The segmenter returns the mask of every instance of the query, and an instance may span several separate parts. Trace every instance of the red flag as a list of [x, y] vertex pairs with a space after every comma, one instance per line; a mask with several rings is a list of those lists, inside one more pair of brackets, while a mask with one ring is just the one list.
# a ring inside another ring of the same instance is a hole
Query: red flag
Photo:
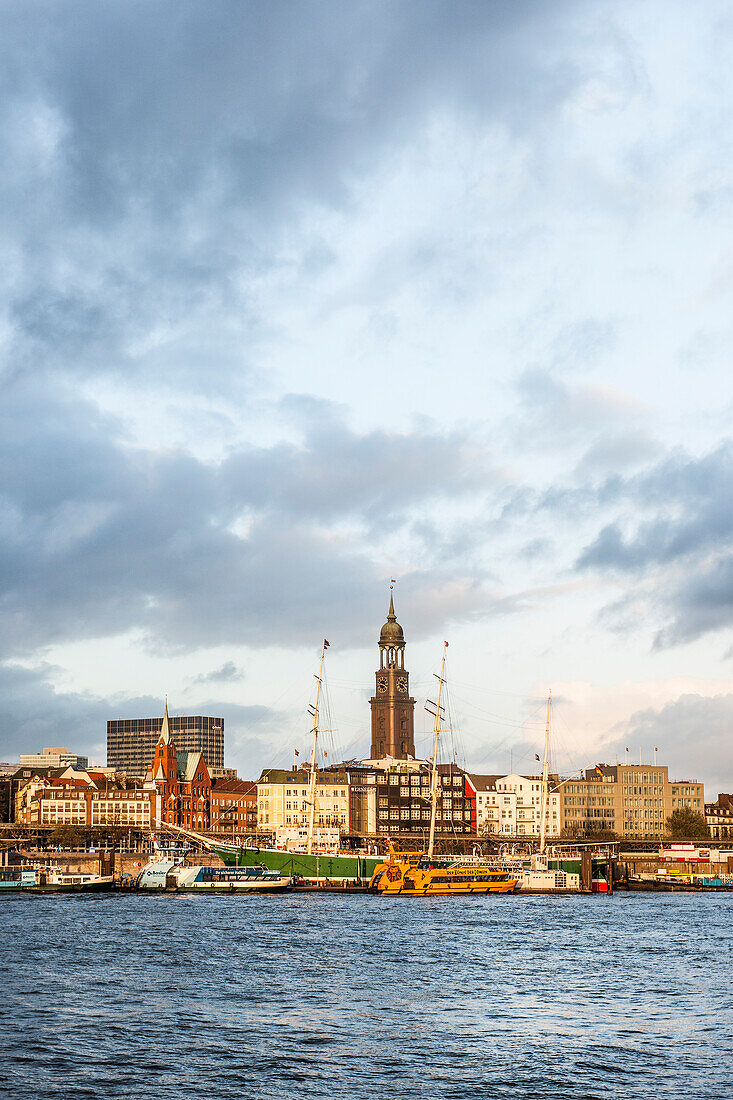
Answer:
[[328, 648], [330, 645], [331, 644], [327, 641], [329, 640], [324, 639], [324, 648]]
[[444, 641], [444, 646], [446, 647], [450, 646], [449, 645], [448, 641]]
[[299, 751], [296, 749], [294, 749], [294, 754], [295, 756], [299, 756]]
[[535, 754], [535, 760], [540, 761], [540, 756], [537, 754]]

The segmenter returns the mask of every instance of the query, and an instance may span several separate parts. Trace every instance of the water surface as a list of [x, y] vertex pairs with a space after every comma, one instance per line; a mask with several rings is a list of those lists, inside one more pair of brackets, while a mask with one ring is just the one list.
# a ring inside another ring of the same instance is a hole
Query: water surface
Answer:
[[243, 898], [172, 896], [6, 896], [0, 899], [0, 1095], [46, 1098], [162, 1097], [167, 1098], [441, 1098], [486, 1097], [539, 1098], [716, 1097], [733, 1087], [733, 999], [731, 988], [733, 894], [413, 899], [308, 895]]

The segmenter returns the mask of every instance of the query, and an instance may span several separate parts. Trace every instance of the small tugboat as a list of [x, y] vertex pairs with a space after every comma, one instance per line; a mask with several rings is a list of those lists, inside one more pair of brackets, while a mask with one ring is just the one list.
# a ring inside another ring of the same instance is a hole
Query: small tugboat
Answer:
[[279, 871], [271, 871], [266, 867], [218, 868], [202, 865], [190, 865], [166, 859], [154, 859], [144, 866], [138, 874], [134, 882], [135, 889], [165, 890], [179, 892], [228, 893], [265, 893], [282, 892], [290, 887], [291, 878], [282, 876]]
[[431, 819], [428, 850], [424, 853], [397, 853], [389, 840], [389, 858], [376, 866], [369, 884], [370, 892], [388, 896], [474, 895], [492, 893], [513, 893], [517, 885], [517, 877], [505, 869], [484, 863], [453, 858], [434, 858], [434, 848], [438, 793], [438, 778], [437, 763], [441, 716], [443, 711], [441, 700], [445, 677], [446, 641], [443, 651], [437, 701], [434, 705], [434, 743], [431, 779]]
[[114, 875], [104, 876], [79, 872], [70, 872], [52, 864], [45, 866], [24, 866], [0, 872], [0, 890], [21, 890], [28, 893], [70, 893], [106, 891], [114, 889], [115, 885]]

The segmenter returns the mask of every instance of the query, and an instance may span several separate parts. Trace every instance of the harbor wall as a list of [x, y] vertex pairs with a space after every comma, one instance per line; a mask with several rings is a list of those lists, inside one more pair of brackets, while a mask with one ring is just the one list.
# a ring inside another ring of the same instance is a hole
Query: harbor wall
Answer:
[[[136, 875], [149, 858], [146, 854], [138, 853], [101, 852], [97, 853], [67, 851], [57, 852], [24, 850], [24, 856], [31, 862], [41, 864], [51, 863], [69, 873], [97, 873], [122, 875], [127, 874]], [[205, 852], [191, 853], [190, 861], [213, 867], [223, 867], [224, 863], [216, 854]], [[114, 860], [104, 859], [113, 855]]]

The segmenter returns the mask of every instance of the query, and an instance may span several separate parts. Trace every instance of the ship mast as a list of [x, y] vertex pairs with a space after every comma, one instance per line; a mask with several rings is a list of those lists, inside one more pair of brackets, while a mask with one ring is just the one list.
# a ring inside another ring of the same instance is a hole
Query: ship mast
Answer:
[[539, 850], [540, 854], [544, 856], [546, 840], [546, 823], [548, 791], [548, 762], [551, 698], [551, 689], [548, 696], [546, 727], [544, 749], [542, 778], [541, 795], [540, 845]]
[[313, 718], [311, 759], [310, 764], [309, 791], [309, 820], [307, 840], [307, 853], [312, 854], [315, 817], [316, 787], [316, 755], [319, 727], [319, 705], [324, 663], [325, 652], [328, 642], [324, 639], [320, 660], [319, 672], [317, 678], [317, 684], [315, 704], [308, 707]]
[[435, 706], [434, 739], [431, 782], [431, 819], [429, 841], [427, 856], [429, 861], [433, 858], [438, 795], [438, 774], [437, 769], [439, 736], [441, 717], [441, 700], [444, 681], [444, 672], [446, 653], [448, 643], [444, 641], [440, 675], [435, 677], [439, 679], [439, 686], [437, 702]]

